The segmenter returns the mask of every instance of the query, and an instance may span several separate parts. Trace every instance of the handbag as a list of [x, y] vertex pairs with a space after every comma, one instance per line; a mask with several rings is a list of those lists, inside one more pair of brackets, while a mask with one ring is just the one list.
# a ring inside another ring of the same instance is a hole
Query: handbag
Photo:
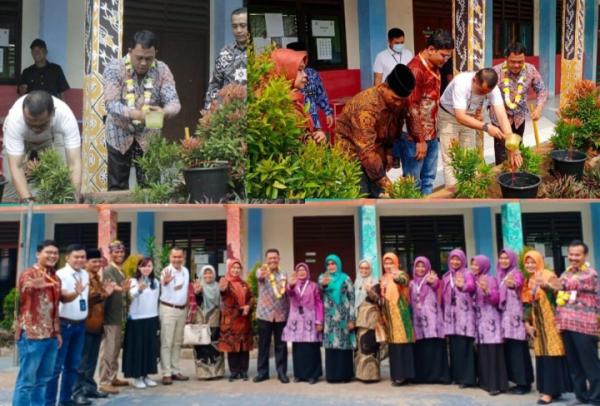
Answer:
[[184, 327], [184, 331], [183, 344], [196, 346], [197, 345], [207, 345], [211, 344], [211, 332], [209, 324], [186, 324]]

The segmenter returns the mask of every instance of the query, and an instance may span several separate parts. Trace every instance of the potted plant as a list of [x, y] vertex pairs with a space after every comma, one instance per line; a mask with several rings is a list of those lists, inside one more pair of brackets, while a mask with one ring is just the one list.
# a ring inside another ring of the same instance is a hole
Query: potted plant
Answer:
[[392, 199], [420, 199], [424, 197], [420, 190], [417, 186], [414, 177], [409, 176], [407, 177], [401, 177], [395, 180], [389, 190], [389, 197]]
[[40, 152], [39, 159], [27, 163], [27, 174], [31, 181], [35, 193], [36, 201], [45, 204], [62, 204], [77, 203], [76, 191], [71, 181], [69, 168], [60, 155], [55, 149], [50, 148]]
[[498, 180], [504, 198], [533, 198], [537, 197], [538, 189], [541, 183], [540, 168], [542, 158], [529, 147], [527, 147], [522, 144], [518, 144], [523, 160], [523, 163], [519, 171], [514, 171], [507, 160], [503, 165], [503, 172], [499, 175]]
[[210, 110], [204, 113], [198, 124], [197, 130], [193, 137], [186, 136], [181, 142], [180, 149], [180, 155], [184, 164], [183, 174], [191, 202], [219, 202], [226, 201], [229, 197], [231, 188], [241, 194], [244, 170], [246, 147], [245, 137], [246, 127], [246, 86], [231, 84], [224, 87], [219, 93], [218, 102], [213, 104]]
[[582, 80], [576, 83], [574, 87], [564, 94], [559, 114], [559, 119], [555, 128], [555, 133], [551, 139], [555, 149], [551, 153], [556, 174], [564, 176], [574, 176], [577, 180], [581, 180], [587, 155], [596, 155], [600, 147], [600, 92], [594, 82]]
[[460, 198], [464, 198], [479, 199], [488, 197], [488, 191], [493, 181], [493, 176], [490, 165], [486, 164], [484, 160], [477, 149], [463, 148], [457, 143], [453, 143], [450, 148], [451, 164], [455, 174], [457, 181], [455, 197]]

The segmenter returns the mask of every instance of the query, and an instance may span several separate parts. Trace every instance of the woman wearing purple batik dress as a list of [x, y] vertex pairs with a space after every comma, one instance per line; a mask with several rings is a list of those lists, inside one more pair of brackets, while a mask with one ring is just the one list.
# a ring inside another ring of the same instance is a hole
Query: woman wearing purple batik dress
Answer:
[[476, 325], [476, 334], [479, 386], [493, 396], [497, 395], [508, 390], [508, 381], [505, 362], [501, 329], [501, 316], [498, 308], [499, 298], [498, 283], [494, 276], [489, 275], [491, 265], [489, 258], [483, 255], [478, 255], [471, 260], [471, 270], [476, 282], [476, 290], [474, 294], [474, 305]]
[[502, 249], [499, 254], [497, 269], [497, 278], [499, 285], [500, 300], [499, 305], [501, 312], [501, 322], [508, 380], [516, 384], [510, 391], [516, 394], [525, 394], [530, 391], [533, 380], [533, 367], [527, 339], [524, 318], [524, 309], [522, 299], [522, 290], [524, 283], [524, 278], [518, 267], [518, 258], [516, 253], [509, 249]]
[[318, 285], [310, 280], [308, 264], [300, 263], [296, 266], [294, 274], [290, 278], [287, 291], [290, 302], [290, 310], [287, 322], [282, 335], [282, 341], [292, 342], [294, 382], [307, 381], [311, 384], [315, 384], [322, 375], [322, 367], [320, 346], [321, 346], [323, 326], [323, 303]]
[[453, 249], [448, 256], [448, 270], [444, 275], [442, 285], [442, 298], [444, 329], [444, 334], [449, 339], [451, 377], [453, 382], [457, 384], [462, 388], [477, 385], [474, 341], [475, 337], [475, 325], [472, 295], [475, 289], [475, 284], [473, 276], [467, 268], [466, 254], [460, 249]]
[[448, 359], [447, 346], [443, 330], [443, 317], [440, 300], [440, 294], [442, 284], [435, 271], [432, 270], [430, 261], [425, 257], [420, 256], [415, 259], [413, 269], [413, 278], [409, 284], [413, 326], [416, 340], [414, 348], [415, 372], [415, 381], [421, 383], [450, 383], [450, 373]]

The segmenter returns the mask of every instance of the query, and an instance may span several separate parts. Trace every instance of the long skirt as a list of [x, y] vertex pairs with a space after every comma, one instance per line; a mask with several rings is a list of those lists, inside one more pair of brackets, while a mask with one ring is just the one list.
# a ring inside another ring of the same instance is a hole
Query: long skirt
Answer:
[[562, 393], [572, 392], [573, 389], [568, 367], [567, 359], [563, 356], [536, 356], [535, 362], [536, 372], [536, 386], [539, 393], [549, 395], [555, 398], [559, 397]]
[[224, 376], [224, 357], [222, 353], [217, 350], [220, 330], [218, 327], [211, 327], [211, 344], [205, 345], [195, 346], [194, 351], [196, 362], [196, 373], [197, 379], [210, 379], [219, 378]]
[[388, 345], [390, 369], [390, 377], [393, 382], [401, 382], [407, 380], [415, 380], [415, 371], [413, 351], [413, 344], [394, 344], [390, 343]]
[[377, 343], [374, 330], [363, 328], [359, 328], [357, 332], [357, 349], [355, 352], [355, 368], [356, 378], [364, 382], [375, 382], [380, 380], [380, 360], [379, 351], [380, 345]]
[[532, 361], [527, 341], [505, 339], [504, 348], [508, 380], [525, 389], [530, 388], [531, 385], [534, 379]]
[[336, 383], [349, 382], [354, 377], [353, 362], [353, 350], [329, 349], [325, 349], [325, 358], [326, 380], [331, 383]]
[[460, 385], [471, 386], [476, 386], [476, 366], [475, 355], [474, 338], [465, 336], [449, 335], [450, 363], [451, 377], [453, 382]]
[[159, 327], [159, 317], [133, 320], [129, 318], [126, 323], [124, 343], [122, 370], [126, 378], [138, 378], [157, 373], [157, 366], [160, 352], [160, 343], [158, 335]]
[[247, 373], [249, 368], [249, 351], [241, 351], [237, 352], [227, 352], [227, 358], [231, 375], [235, 375], [243, 373]]
[[483, 389], [489, 392], [506, 392], [508, 389], [508, 380], [504, 354], [504, 349], [503, 344], [478, 344], [477, 347], [478, 350], [477, 359], [479, 379], [479, 386]]
[[294, 377], [301, 381], [307, 381], [313, 379], [317, 380], [323, 375], [320, 344], [319, 342], [294, 342], [292, 345], [293, 369]]
[[450, 383], [450, 373], [446, 340], [438, 338], [430, 338], [417, 340], [414, 346], [415, 381], [419, 383]]

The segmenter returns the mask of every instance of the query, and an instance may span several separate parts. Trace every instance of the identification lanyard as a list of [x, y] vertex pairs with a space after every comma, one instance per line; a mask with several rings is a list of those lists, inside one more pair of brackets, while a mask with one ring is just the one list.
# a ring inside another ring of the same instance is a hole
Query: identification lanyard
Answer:
[[402, 53], [399, 54], [400, 58], [399, 61], [396, 57], [396, 53], [392, 51], [391, 53], [390, 51], [390, 54], [396, 63], [396, 64], [400, 64], [401, 62]]
[[301, 297], [303, 297], [305, 291], [309, 283], [309, 281], [307, 280], [301, 290], [299, 289], [298, 288], [300, 296]]

